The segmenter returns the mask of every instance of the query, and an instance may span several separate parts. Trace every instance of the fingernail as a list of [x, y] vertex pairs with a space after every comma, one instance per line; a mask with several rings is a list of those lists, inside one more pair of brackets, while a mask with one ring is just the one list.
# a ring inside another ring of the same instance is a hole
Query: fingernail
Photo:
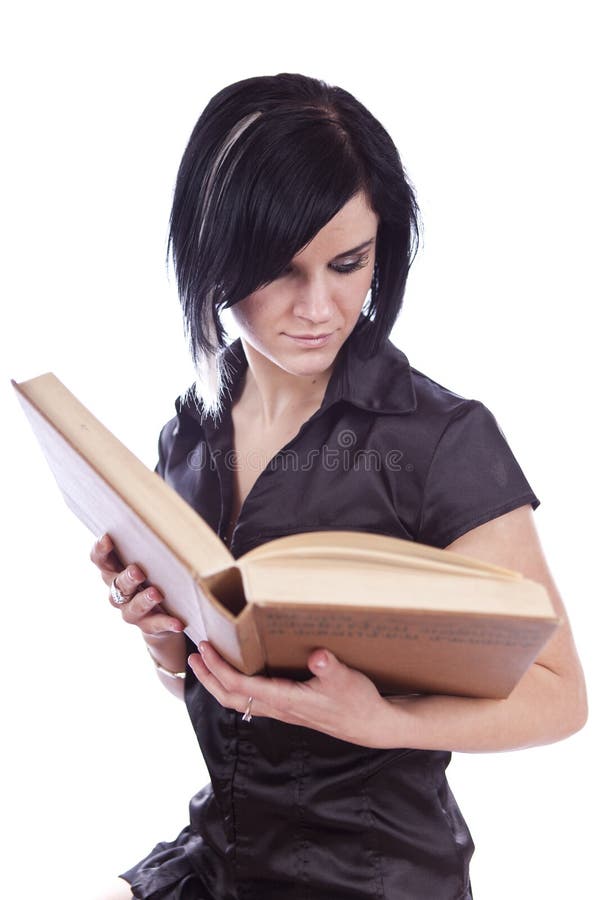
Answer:
[[327, 659], [326, 654], [323, 653], [317, 657], [314, 663], [315, 667], [320, 668], [324, 668], [327, 664]]
[[137, 571], [134, 567], [131, 567], [127, 569], [127, 573], [129, 577], [133, 580], [137, 580], [138, 576]]
[[98, 540], [98, 545], [100, 549], [107, 549], [108, 545], [108, 539], [106, 534], [103, 534]]
[[199, 645], [199, 650], [202, 655], [204, 655], [206, 650], [206, 644], [202, 642]]

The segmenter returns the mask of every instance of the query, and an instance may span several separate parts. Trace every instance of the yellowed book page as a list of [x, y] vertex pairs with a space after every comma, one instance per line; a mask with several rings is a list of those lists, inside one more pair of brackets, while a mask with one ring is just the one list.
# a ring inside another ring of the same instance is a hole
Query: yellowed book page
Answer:
[[348, 606], [398, 608], [541, 617], [554, 618], [554, 609], [548, 593], [542, 585], [524, 578], [518, 580], [474, 578], [470, 575], [446, 575], [414, 570], [399, 571], [391, 567], [348, 561], [343, 570], [333, 570], [327, 561], [310, 560], [312, 564], [291, 566], [275, 557], [251, 560], [247, 558], [240, 562], [247, 597], [254, 604], [279, 603], [323, 604], [338, 602]]
[[[113, 492], [162, 540], [192, 572], [204, 575], [225, 568], [234, 560], [224, 543], [194, 510], [161, 478], [150, 470], [80, 403], [74, 395], [51, 372], [25, 382], [13, 384], [61, 489], [68, 488], [72, 506], [93, 519], [93, 506], [86, 498], [91, 491], [100, 496], [109, 483]], [[80, 487], [78, 482], [76, 453], [87, 460], [87, 471]], [[98, 534], [103, 526], [99, 519], [87, 525]]]
[[[75, 450], [69, 443], [55, 440], [56, 433], [43, 416], [30, 409], [32, 425], [40, 438], [49, 463], [55, 473], [65, 501], [69, 507], [95, 536], [108, 531], [115, 542], [120, 557], [127, 563], [138, 563], [146, 573], [147, 581], [155, 585], [165, 597], [163, 607], [182, 621], [190, 637], [196, 642], [206, 637], [200, 612], [198, 590], [188, 563], [176, 554], [131, 507]], [[100, 585], [99, 590], [109, 590]]]
[[449, 551], [389, 536], [340, 530], [336, 531], [317, 531], [287, 536], [273, 540], [253, 549], [242, 557], [244, 562], [284, 556], [296, 565], [299, 559], [328, 559], [342, 561], [359, 559], [367, 561], [371, 559], [382, 565], [387, 564], [398, 567], [411, 567], [429, 570], [463, 573], [468, 572], [513, 580], [521, 580], [522, 574], [506, 568]]

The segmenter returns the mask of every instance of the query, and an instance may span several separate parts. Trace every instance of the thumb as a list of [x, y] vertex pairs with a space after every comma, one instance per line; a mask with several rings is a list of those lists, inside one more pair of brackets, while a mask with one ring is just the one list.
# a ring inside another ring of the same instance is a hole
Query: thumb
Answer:
[[341, 665], [335, 656], [329, 651], [323, 648], [319, 648], [311, 653], [308, 659], [307, 663], [310, 670], [316, 677], [327, 677], [333, 674]]

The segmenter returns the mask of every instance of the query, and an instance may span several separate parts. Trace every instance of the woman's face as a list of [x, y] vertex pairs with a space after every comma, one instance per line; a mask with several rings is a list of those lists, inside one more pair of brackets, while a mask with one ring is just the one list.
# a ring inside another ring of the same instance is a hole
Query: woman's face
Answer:
[[[258, 352], [289, 373], [299, 375], [312, 375], [325, 371], [332, 365], [339, 350], [355, 326], [369, 290], [373, 274], [378, 217], [368, 205], [363, 193], [355, 196], [322, 228], [308, 245], [294, 258], [281, 276], [231, 307], [231, 312], [244, 341]], [[320, 341], [301, 340], [306, 336], [326, 336]]]

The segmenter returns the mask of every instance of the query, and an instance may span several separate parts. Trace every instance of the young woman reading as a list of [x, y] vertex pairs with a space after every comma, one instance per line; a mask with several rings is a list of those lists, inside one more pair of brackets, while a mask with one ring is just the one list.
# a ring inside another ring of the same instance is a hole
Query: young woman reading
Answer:
[[[238, 674], [207, 642], [196, 648], [182, 632], [182, 623], [162, 612], [160, 587], [144, 585], [145, 573], [135, 560], [121, 559], [108, 534], [94, 545], [91, 555], [125, 621], [140, 628], [165, 686], [184, 699], [211, 778], [190, 802], [190, 821], [174, 841], [160, 843], [104, 896], [161, 900], [368, 900], [466, 900], [472, 896], [468, 865], [475, 845], [445, 778], [452, 751], [481, 752], [524, 748], [559, 740], [580, 729], [587, 718], [585, 686], [568, 619], [540, 544], [532, 513], [539, 504], [492, 413], [481, 401], [461, 396], [416, 370], [388, 337], [401, 309], [407, 276], [418, 242], [418, 208], [395, 146], [382, 125], [348, 92], [300, 74], [249, 78], [224, 88], [209, 102], [194, 129], [179, 169], [170, 224], [170, 243], [197, 382], [176, 401], [176, 415], [161, 429], [157, 470], [213, 527], [236, 557], [267, 540], [295, 532], [336, 529], [395, 535], [512, 568], [547, 586], [563, 623], [506, 701], [447, 696], [383, 697], [361, 672], [350, 669], [325, 648], [315, 648], [307, 660], [312, 677], [304, 682]], [[241, 336], [228, 345], [220, 316], [228, 308]], [[353, 464], [365, 452], [372, 465]]]

